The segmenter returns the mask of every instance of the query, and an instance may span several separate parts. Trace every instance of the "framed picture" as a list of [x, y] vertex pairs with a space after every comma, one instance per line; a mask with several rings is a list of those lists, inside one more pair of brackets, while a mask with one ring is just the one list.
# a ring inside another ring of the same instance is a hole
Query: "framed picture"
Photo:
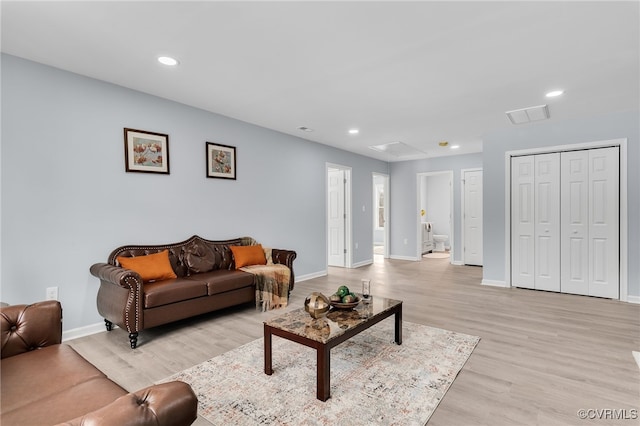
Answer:
[[169, 138], [167, 134], [124, 128], [125, 160], [126, 172], [133, 172], [154, 173], [169, 174]]
[[223, 145], [210, 142], [206, 142], [207, 174], [207, 178], [213, 178], [236, 179], [236, 148], [231, 146]]

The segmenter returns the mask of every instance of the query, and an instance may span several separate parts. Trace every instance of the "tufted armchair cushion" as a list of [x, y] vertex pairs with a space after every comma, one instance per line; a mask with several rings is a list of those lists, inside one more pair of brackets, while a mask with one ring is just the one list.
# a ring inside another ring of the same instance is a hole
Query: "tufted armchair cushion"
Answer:
[[26, 352], [48, 346], [61, 343], [62, 333], [62, 309], [59, 301], [45, 301], [27, 305], [15, 305], [2, 308], [0, 312], [1, 344], [1, 358], [6, 358]]

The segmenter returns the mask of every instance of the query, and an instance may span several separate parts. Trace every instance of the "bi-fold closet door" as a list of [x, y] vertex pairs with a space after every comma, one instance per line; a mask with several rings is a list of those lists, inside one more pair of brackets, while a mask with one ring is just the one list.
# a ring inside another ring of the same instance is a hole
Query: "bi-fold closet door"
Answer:
[[513, 157], [511, 167], [511, 237], [512, 286], [612, 298], [619, 298], [619, 147], [595, 149]]

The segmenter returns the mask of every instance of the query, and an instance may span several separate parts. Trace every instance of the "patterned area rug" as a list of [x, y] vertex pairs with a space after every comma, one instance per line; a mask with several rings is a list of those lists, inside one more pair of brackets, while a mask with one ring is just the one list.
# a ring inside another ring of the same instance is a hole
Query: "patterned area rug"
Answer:
[[215, 425], [425, 425], [479, 341], [479, 337], [462, 334], [407, 322], [403, 322], [403, 344], [399, 346], [393, 343], [393, 318], [385, 320], [331, 350], [331, 398], [324, 403], [316, 399], [316, 350], [273, 336], [273, 376], [264, 374], [263, 339], [259, 339], [167, 378], [162, 381], [181, 380], [191, 385], [199, 399], [199, 414]]

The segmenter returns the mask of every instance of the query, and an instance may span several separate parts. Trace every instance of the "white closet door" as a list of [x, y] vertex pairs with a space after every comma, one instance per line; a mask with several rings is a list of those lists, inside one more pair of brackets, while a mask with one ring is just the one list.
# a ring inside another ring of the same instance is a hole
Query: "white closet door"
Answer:
[[482, 239], [483, 241], [483, 208], [482, 204], [483, 194], [483, 170], [477, 170], [475, 171], [465, 171], [463, 179], [464, 185], [464, 263], [468, 265], [482, 266], [483, 262]]
[[511, 257], [512, 267], [512, 286], [535, 289], [534, 271], [534, 156], [524, 156], [522, 157], [513, 157], [511, 163], [511, 223], [512, 227], [511, 238], [512, 253]]
[[561, 257], [562, 261], [561, 272], [561, 292], [568, 293], [589, 295], [589, 170], [589, 151], [561, 152]]
[[535, 274], [535, 289], [560, 292], [560, 208], [559, 204], [560, 198], [560, 153], [551, 154], [535, 155], [535, 244], [535, 258], [534, 262]]
[[328, 175], [328, 253], [328, 266], [344, 267], [346, 263], [345, 244], [345, 224], [346, 220], [345, 211], [345, 174], [344, 170], [336, 169], [330, 169]]
[[619, 147], [589, 150], [589, 284], [589, 295], [617, 299], [619, 295]]

